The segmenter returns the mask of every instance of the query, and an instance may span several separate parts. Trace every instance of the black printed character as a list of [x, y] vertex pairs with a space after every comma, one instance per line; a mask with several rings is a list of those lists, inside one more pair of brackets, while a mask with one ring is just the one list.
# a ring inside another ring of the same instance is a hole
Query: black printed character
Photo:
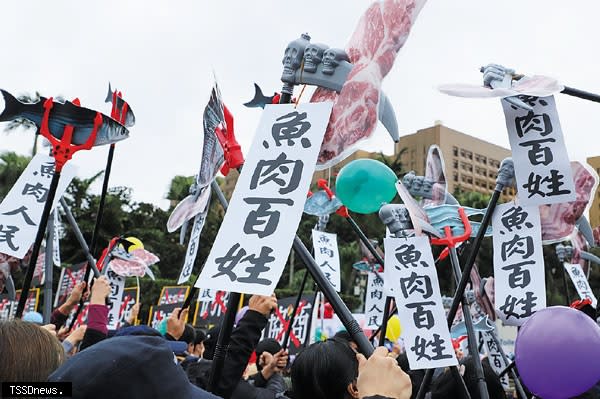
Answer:
[[54, 174], [54, 163], [52, 162], [48, 162], [43, 164], [40, 166], [40, 170], [38, 173], [37, 171], [33, 172], [33, 176], [37, 176], [39, 172], [41, 177], [51, 178]]
[[528, 111], [527, 115], [515, 118], [515, 123], [517, 135], [521, 138], [530, 132], [538, 133], [542, 137], [546, 136], [552, 133], [553, 127], [549, 115], [544, 113], [540, 114], [536, 114], [532, 111]]
[[[499, 308], [506, 316], [507, 320], [511, 317], [518, 319], [526, 318], [530, 316], [534, 313], [533, 308], [537, 305], [535, 301], [539, 297], [534, 296], [532, 292], [527, 292], [525, 298], [520, 298], [508, 295], [504, 304]], [[517, 314], [516, 309], [520, 305], [521, 312]]]
[[44, 203], [47, 198], [49, 189], [45, 187], [39, 182], [34, 185], [26, 183], [21, 195], [30, 195], [35, 197], [38, 203]]
[[[503, 213], [501, 218], [501, 222], [508, 231], [512, 232], [514, 227], [517, 231], [521, 229], [524, 224], [528, 228], [532, 228], [533, 224], [527, 221], [528, 213], [520, 206], [516, 207], [512, 207]], [[502, 231], [501, 234], [505, 234]]]
[[552, 138], [548, 138], [544, 139], [534, 140], [524, 142], [519, 144], [519, 146], [526, 147], [531, 147], [528, 151], [528, 157], [531, 165], [542, 165], [546, 166], [550, 165], [553, 161], [553, 155], [551, 147], [543, 146], [540, 144], [548, 142], [555, 142], [556, 140]]
[[259, 205], [256, 210], [250, 211], [244, 223], [243, 230], [245, 234], [255, 234], [260, 238], [264, 238], [270, 236], [276, 231], [280, 218], [280, 212], [276, 210], [272, 210], [271, 206], [275, 204], [281, 204], [289, 206], [292, 206], [294, 202], [290, 199], [264, 198], [259, 198], [254, 197], [250, 198], [244, 198], [244, 202], [251, 205]]
[[405, 278], [400, 278], [400, 284], [403, 295], [405, 299], [408, 299], [410, 295], [416, 292], [422, 295], [423, 299], [427, 299], [433, 294], [431, 281], [429, 277], [425, 275], [418, 275], [414, 272], [412, 272], [411, 275]]
[[528, 236], [522, 237], [516, 234], [512, 239], [508, 241], [502, 242], [501, 247], [501, 256], [503, 261], [505, 261], [510, 257], [514, 255], [520, 256], [524, 259], [529, 258], [534, 252], [533, 242], [533, 238]]
[[[552, 169], [549, 176], [542, 177], [542, 176], [533, 172], [529, 174], [527, 183], [521, 186], [526, 189], [529, 194], [528, 198], [538, 195], [542, 197], [549, 196], [563, 195], [570, 194], [571, 190], [561, 190], [561, 188], [565, 183], [562, 181], [565, 176], [560, 174], [558, 170]], [[542, 191], [541, 186], [545, 183], [547, 183], [546, 187], [546, 191]]]
[[27, 213], [28, 208], [24, 205], [14, 210], [3, 213], [3, 215], [14, 215], [21, 214], [24, 220], [28, 225], [35, 226], [36, 224]]
[[257, 186], [272, 182], [279, 186], [279, 193], [283, 195], [292, 192], [297, 189], [301, 179], [304, 164], [302, 160], [288, 160], [286, 153], [281, 153], [275, 160], [260, 160], [257, 164], [256, 168], [253, 173], [250, 184], [250, 189], [254, 190]]
[[[227, 255], [215, 259], [218, 272], [211, 277], [213, 278], [225, 275], [232, 281], [238, 281], [243, 283], [247, 283], [263, 285], [270, 285], [271, 281], [266, 278], [260, 278], [260, 274], [271, 269], [266, 265], [276, 259], [269, 255], [273, 252], [272, 248], [262, 246], [259, 256], [253, 254], [246, 256], [247, 252], [238, 242], [228, 250]], [[249, 275], [241, 278], [233, 271], [239, 264], [247, 261], [251, 266], [246, 267], [245, 270]]]
[[[416, 250], [414, 244], [403, 244], [396, 249], [395, 257], [401, 264], [404, 268], [413, 267], [417, 267], [419, 262], [424, 267], [429, 267], [425, 261], [420, 261], [422, 253]], [[398, 266], [395, 265], [396, 269], [401, 270]]]
[[[307, 148], [311, 147], [311, 143], [309, 139], [305, 137], [301, 137], [311, 128], [311, 123], [306, 120], [307, 114], [306, 112], [301, 113], [294, 111], [276, 119], [280, 123], [274, 123], [272, 127], [272, 136], [277, 147], [280, 147], [284, 141], [289, 146], [295, 146], [295, 141], [293, 140], [300, 138], [300, 141], [303, 148]], [[267, 141], [263, 141], [263, 145], [265, 148], [269, 148]]]
[[[444, 345], [445, 340], [441, 338], [439, 334], [433, 334], [434, 339], [430, 341], [418, 335], [415, 337], [415, 341], [414, 345], [410, 348], [417, 356], [417, 361], [425, 358], [428, 360], [437, 360], [453, 358], [451, 354], [445, 354], [442, 352], [446, 349]], [[431, 354], [427, 354], [427, 348], [431, 346]]]
[[12, 226], [8, 225], [6, 226], [0, 225], [0, 242], [6, 242], [9, 247], [12, 251], [17, 251], [20, 247], [16, 246], [13, 241], [16, 231], [17, 233], [20, 229], [16, 226]]
[[530, 272], [528, 269], [524, 269], [523, 266], [528, 265], [532, 265], [536, 263], [532, 260], [513, 264], [502, 267], [501, 269], [506, 271], [510, 271], [508, 278], [509, 286], [512, 288], [524, 288], [528, 286], [531, 281]]
[[435, 322], [432, 310], [428, 309], [425, 309], [425, 306], [435, 306], [435, 301], [428, 301], [426, 302], [422, 302], [407, 304], [406, 307], [410, 309], [415, 309], [413, 316], [413, 320], [416, 327], [420, 329], [425, 328], [429, 330], [434, 327]]

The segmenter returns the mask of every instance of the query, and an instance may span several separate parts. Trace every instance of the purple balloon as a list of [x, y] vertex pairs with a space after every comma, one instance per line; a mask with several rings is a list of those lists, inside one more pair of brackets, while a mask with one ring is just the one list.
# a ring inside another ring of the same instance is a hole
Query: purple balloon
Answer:
[[538, 311], [527, 320], [520, 329], [515, 343], [516, 365], [523, 382], [532, 393], [539, 397], [546, 399], [562, 399], [572, 397], [584, 393], [594, 386], [600, 379], [600, 328], [591, 318], [580, 311], [562, 306], [555, 306]]

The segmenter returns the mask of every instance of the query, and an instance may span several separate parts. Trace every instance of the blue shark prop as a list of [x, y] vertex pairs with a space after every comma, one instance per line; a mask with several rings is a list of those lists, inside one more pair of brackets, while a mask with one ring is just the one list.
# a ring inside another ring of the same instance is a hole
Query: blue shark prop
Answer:
[[[494, 330], [495, 327], [492, 321], [486, 315], [478, 321], [474, 323], [473, 328], [474, 326], [474, 331], [479, 332], [485, 332]], [[450, 332], [453, 339], [459, 338], [459, 337], [467, 335], [467, 329], [464, 321], [461, 321], [452, 327]]]
[[325, 191], [321, 190], [316, 192], [311, 196], [307, 198], [304, 208], [304, 212], [310, 215], [317, 216], [321, 217], [335, 212], [343, 205], [339, 199], [334, 196], [331, 200]]
[[[464, 233], [464, 226], [458, 214], [458, 209], [462, 206], [458, 205], [441, 205], [437, 206], [423, 208], [429, 219], [429, 223], [440, 232], [440, 236], [444, 234], [444, 226], [451, 226], [454, 235], [460, 235]], [[478, 209], [467, 207], [462, 207], [468, 217], [476, 215], [484, 215], [486, 209]], [[478, 222], [471, 222], [472, 232], [470, 237], [475, 237], [481, 224]], [[492, 236], [492, 228], [490, 225], [485, 232], [485, 236]]]

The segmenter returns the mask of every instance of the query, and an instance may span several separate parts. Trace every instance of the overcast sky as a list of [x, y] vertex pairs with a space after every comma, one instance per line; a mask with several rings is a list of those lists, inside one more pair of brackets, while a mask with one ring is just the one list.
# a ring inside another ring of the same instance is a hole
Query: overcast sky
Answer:
[[[165, 196], [172, 176], [196, 174], [200, 162], [202, 114], [215, 71], [223, 96], [235, 116], [236, 134], [245, 152], [249, 148], [261, 111], [241, 105], [253, 97], [253, 82], [259, 83], [267, 95], [281, 88], [281, 58], [287, 43], [307, 31], [314, 41], [343, 48], [370, 0], [306, 0], [298, 2], [276, 0], [226, 1], [163, 0], [1, 1], [2, 20], [2, 61], [0, 65], [0, 86], [14, 94], [38, 91], [47, 96], [80, 97], [82, 105], [109, 113], [111, 107], [104, 103], [108, 81], [123, 91], [138, 119], [129, 139], [118, 144], [110, 184], [132, 186], [134, 199], [166, 207]], [[493, 62], [513, 67], [520, 73], [552, 76], [568, 86], [600, 93], [597, 19], [600, 14], [600, 2], [588, 0], [569, 3], [550, 0], [509, 0], [501, 2], [474, 0], [428, 0], [383, 86], [395, 109], [401, 136], [432, 125], [439, 119], [447, 126], [508, 148], [508, 139], [501, 106], [498, 99], [475, 100], [448, 97], [435, 90], [438, 83], [481, 83], [480, 66]], [[571, 160], [584, 160], [589, 156], [600, 155], [600, 105], [558, 94], [557, 105]], [[81, 176], [89, 176], [104, 168], [108, 147], [99, 147], [75, 157]], [[18, 131], [9, 135], [0, 132], [0, 151], [10, 150], [25, 154], [31, 150], [32, 132]], [[393, 142], [381, 127], [365, 149], [393, 152]]]

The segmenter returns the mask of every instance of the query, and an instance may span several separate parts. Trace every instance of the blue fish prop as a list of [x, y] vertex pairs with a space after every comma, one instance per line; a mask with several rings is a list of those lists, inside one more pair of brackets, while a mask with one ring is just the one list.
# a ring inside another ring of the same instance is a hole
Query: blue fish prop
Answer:
[[[494, 324], [489, 319], [487, 314], [474, 324], [474, 331], [476, 332], [480, 331], [483, 332], [492, 331], [494, 328]], [[464, 321], [461, 321], [451, 328], [451, 337], [454, 339], [467, 335], [467, 329]]]
[[310, 215], [317, 216], [323, 216], [328, 215], [335, 212], [343, 205], [340, 200], [335, 197], [329, 200], [329, 197], [325, 191], [321, 190], [316, 192], [306, 200], [304, 208], [304, 212]]
[[[460, 235], [464, 233], [464, 226], [458, 213], [459, 205], [450, 205], [447, 204], [443, 205], [434, 206], [423, 208], [429, 218], [429, 222], [434, 228], [440, 232], [441, 236], [445, 236], [444, 229], [445, 226], [450, 226], [454, 235]], [[468, 218], [475, 215], [483, 215], [486, 209], [478, 209], [467, 207], [463, 207]], [[472, 232], [470, 237], [475, 237], [479, 230], [481, 223], [477, 222], [471, 222]], [[492, 236], [492, 227], [488, 227], [484, 236]]]
[[[62, 138], [66, 125], [74, 126], [72, 144], [77, 145], [85, 144], [94, 127], [94, 122], [97, 112], [87, 108], [78, 106], [69, 101], [63, 103], [54, 102], [50, 114], [48, 124], [52, 135], [58, 139]], [[37, 103], [23, 103], [6, 91], [0, 89], [1, 94], [4, 100], [4, 108], [0, 116], [0, 122], [23, 118], [29, 120], [40, 128], [44, 114], [44, 104], [47, 99], [42, 97]], [[101, 114], [103, 123], [97, 132], [94, 146], [109, 144], [128, 138], [129, 132], [127, 128], [107, 115]]]

